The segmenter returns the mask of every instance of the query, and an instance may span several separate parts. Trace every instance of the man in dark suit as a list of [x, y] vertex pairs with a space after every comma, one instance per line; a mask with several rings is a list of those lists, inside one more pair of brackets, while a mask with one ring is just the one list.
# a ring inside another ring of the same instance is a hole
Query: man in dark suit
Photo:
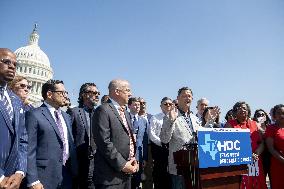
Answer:
[[132, 125], [129, 113], [125, 112], [125, 108], [131, 95], [130, 85], [128, 81], [118, 79], [116, 80], [112, 80], [108, 86], [110, 99], [104, 104], [100, 106], [95, 110], [93, 118], [93, 128], [94, 138], [97, 145], [97, 151], [95, 155], [95, 164], [94, 173], [96, 189], [131, 189], [131, 180], [129, 175], [138, 171], [138, 164], [135, 158], [135, 140], [132, 131]]
[[62, 81], [56, 80], [48, 80], [42, 87], [42, 95], [44, 102], [42, 106], [26, 113], [26, 125], [29, 139], [28, 154], [28, 161], [27, 182], [29, 187], [33, 189], [72, 189], [72, 179], [76, 174], [76, 159], [75, 146], [73, 142], [71, 127], [71, 120], [68, 114], [60, 110], [60, 107], [64, 106], [67, 93], [65, 89]]
[[5, 48], [0, 48], [0, 189], [4, 188], [6, 189], [15, 188], [19, 188], [21, 181], [25, 174], [27, 167], [27, 136], [24, 119], [24, 113], [22, 101], [13, 93], [7, 88], [7, 82], [12, 81], [15, 75], [16, 65], [16, 57], [14, 53], [10, 50]]
[[79, 189], [94, 189], [95, 187], [93, 181], [94, 159], [94, 155], [96, 151], [96, 146], [92, 134], [91, 123], [91, 119], [94, 109], [97, 105], [99, 101], [99, 97], [100, 93], [94, 83], [84, 83], [80, 88], [79, 96], [78, 100], [79, 106], [72, 108], [70, 112], [72, 119], [72, 130], [76, 148], [78, 163], [78, 179]]

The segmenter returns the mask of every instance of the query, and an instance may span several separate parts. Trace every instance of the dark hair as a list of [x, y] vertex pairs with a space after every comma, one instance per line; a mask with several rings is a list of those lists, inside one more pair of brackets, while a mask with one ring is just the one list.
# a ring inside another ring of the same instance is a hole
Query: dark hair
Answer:
[[[214, 107], [206, 107], [202, 115], [202, 125], [203, 127], [206, 123], [205, 117], [207, 112], [210, 110], [214, 109]], [[214, 121], [216, 121], [214, 122], [218, 124], [219, 122], [219, 114]]]
[[130, 97], [132, 98], [129, 98], [128, 103], [128, 105], [130, 105], [134, 102], [139, 102], [139, 98], [134, 97]]
[[231, 109], [226, 113], [225, 118], [227, 122], [229, 117], [231, 114], [234, 118], [234, 114], [233, 109]]
[[83, 105], [83, 96], [82, 98], [83, 93], [85, 93], [86, 92], [88, 87], [92, 86], [97, 87], [94, 83], [84, 83], [80, 88], [79, 94], [78, 101], [77, 101], [79, 105], [79, 107], [82, 107]]
[[56, 89], [55, 85], [60, 84], [64, 84], [62, 80], [53, 80], [51, 79], [49, 80], [45, 83], [43, 84], [41, 94], [42, 92], [42, 96], [44, 100], [47, 98], [47, 92], [50, 91], [55, 91]]
[[277, 111], [278, 110], [279, 110], [284, 107], [284, 105], [282, 104], [277, 104], [279, 105], [275, 105], [273, 108], [273, 115], [274, 119]]
[[107, 102], [110, 97], [108, 96], [110, 95], [103, 95], [101, 98], [101, 104], [103, 104]]
[[243, 104], [247, 106], [248, 114], [248, 118], [252, 117], [251, 116], [251, 111], [250, 107], [247, 103], [243, 101], [240, 101], [236, 103], [235, 104], [233, 107], [234, 116], [235, 114], [236, 116], [237, 109], [243, 105]]
[[192, 96], [193, 94], [192, 90], [188, 87], [183, 87], [179, 89], [178, 92], [178, 97], [180, 95], [182, 91], [189, 90], [191, 92]]
[[168, 100], [172, 101], [172, 99], [168, 97], [163, 97], [161, 101], [161, 105], [164, 101]]
[[253, 118], [254, 121], [257, 121], [257, 116], [256, 118], [257, 113], [261, 111], [264, 112], [266, 119], [266, 121], [264, 122], [266, 126], [272, 123], [271, 122], [271, 121], [267, 113], [262, 109], [259, 109], [255, 110], [255, 112]]

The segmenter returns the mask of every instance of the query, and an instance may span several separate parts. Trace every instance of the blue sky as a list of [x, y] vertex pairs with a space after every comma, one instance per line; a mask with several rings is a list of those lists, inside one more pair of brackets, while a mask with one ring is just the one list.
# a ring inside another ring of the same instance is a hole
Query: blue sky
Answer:
[[130, 81], [134, 96], [143, 96], [148, 103], [148, 111], [154, 114], [160, 111], [159, 105], [161, 97], [168, 96], [176, 99], [178, 89], [183, 86], [188, 86], [193, 89], [194, 99], [191, 108], [195, 113], [196, 101], [203, 96], [210, 100], [210, 105], [220, 105], [223, 114], [232, 107], [235, 102], [243, 100], [249, 103], [252, 109], [263, 108], [268, 111], [273, 106], [283, 102], [284, 98], [283, 82], [284, 60], [284, 1], [280, 0], [82, 0], [54, 0], [44, 1], [0, 0], [0, 46], [9, 48], [13, 50], [26, 45], [35, 22], [39, 24], [40, 47], [48, 55], [54, 71], [54, 78], [64, 80], [74, 106], [76, 102], [79, 88], [84, 82], [93, 82], [97, 84], [102, 94], [106, 94], [109, 81], [115, 78], [124, 78]]

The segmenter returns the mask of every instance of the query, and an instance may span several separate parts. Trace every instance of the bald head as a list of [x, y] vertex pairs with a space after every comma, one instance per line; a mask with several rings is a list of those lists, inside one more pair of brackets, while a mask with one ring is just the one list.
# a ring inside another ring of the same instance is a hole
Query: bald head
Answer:
[[123, 106], [127, 104], [128, 102], [129, 97], [131, 96], [131, 92], [130, 85], [128, 81], [123, 79], [115, 79], [110, 82], [108, 87], [109, 91], [109, 97], [116, 101], [119, 105]]
[[108, 87], [109, 91], [109, 92], [113, 91], [117, 89], [120, 89], [124, 87], [129, 85], [129, 82], [127, 80], [119, 79], [115, 79], [110, 82]]
[[13, 80], [15, 76], [16, 66], [16, 56], [10, 49], [4, 48], [0, 48], [0, 85], [6, 85], [6, 83]]
[[5, 48], [0, 48], [0, 55], [7, 53], [11, 53], [14, 54], [13, 51], [9, 50], [11, 49]]

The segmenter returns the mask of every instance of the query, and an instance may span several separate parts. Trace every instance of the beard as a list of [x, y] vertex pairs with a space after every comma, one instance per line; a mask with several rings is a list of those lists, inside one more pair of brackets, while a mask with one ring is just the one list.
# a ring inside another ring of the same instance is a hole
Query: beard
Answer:
[[98, 101], [95, 99], [90, 99], [90, 102], [91, 106], [95, 107], [96, 106], [98, 105]]

